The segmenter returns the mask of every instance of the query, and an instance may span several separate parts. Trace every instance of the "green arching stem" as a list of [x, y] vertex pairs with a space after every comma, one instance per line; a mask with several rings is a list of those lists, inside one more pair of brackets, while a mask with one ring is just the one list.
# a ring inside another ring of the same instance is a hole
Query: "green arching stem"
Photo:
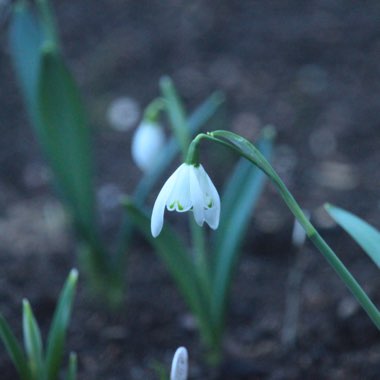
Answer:
[[358, 301], [375, 325], [380, 331], [380, 312], [356, 280], [335, 253], [320, 235], [302, 211], [300, 207], [281, 179], [277, 174], [269, 163], [259, 151], [255, 149], [255, 159], [248, 154], [244, 152], [232, 143], [215, 136], [212, 132], [207, 134], [198, 134], [190, 145], [186, 162], [190, 163], [194, 162], [198, 162], [198, 145], [202, 139], [206, 139], [228, 147], [251, 162], [260, 169], [270, 178], [277, 188], [281, 196], [290, 210], [305, 230], [307, 235], [314, 244], [337, 273]]
[[185, 162], [189, 165], [199, 166], [199, 156], [198, 145], [201, 139], [201, 136], [203, 136], [203, 134], [199, 134], [190, 144], [188, 148]]
[[211, 297], [211, 290], [210, 271], [208, 259], [205, 244], [205, 238], [203, 230], [197, 224], [194, 219], [195, 218], [190, 218], [190, 222], [191, 232], [194, 248], [194, 261], [197, 271], [198, 276], [201, 283], [201, 287], [204, 291], [207, 298]]
[[146, 108], [144, 114], [144, 119], [149, 122], [156, 123], [160, 112], [165, 109], [165, 100], [160, 97], [155, 99], [151, 102], [149, 104]]

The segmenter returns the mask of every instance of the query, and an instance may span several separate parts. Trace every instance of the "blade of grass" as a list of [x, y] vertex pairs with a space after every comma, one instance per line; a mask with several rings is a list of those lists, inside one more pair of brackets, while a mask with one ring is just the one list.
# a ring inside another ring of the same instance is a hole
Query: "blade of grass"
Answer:
[[16, 338], [10, 328], [4, 317], [0, 313], [0, 337], [16, 368], [19, 375], [22, 380], [31, 380], [31, 376], [24, 353]]
[[60, 369], [64, 350], [64, 345], [73, 303], [78, 276], [77, 270], [73, 269], [70, 273], [62, 290], [59, 299], [48, 336], [46, 354], [46, 364], [47, 380], [56, 380]]
[[10, 23], [8, 36], [11, 59], [23, 96], [29, 115], [35, 124], [36, 118], [36, 98], [38, 78], [40, 63], [40, 50], [44, 37], [42, 29], [37, 18], [31, 9], [28, 2], [24, 1], [19, 1], [15, 4]]
[[43, 362], [43, 349], [41, 335], [40, 330], [33, 314], [33, 312], [29, 303], [27, 300], [23, 300], [23, 324], [24, 344], [27, 355], [29, 362], [30, 369], [32, 374], [32, 378], [37, 380], [41, 380], [45, 379], [44, 369]]
[[191, 139], [191, 131], [187, 122], [185, 110], [181, 101], [176, 91], [173, 81], [168, 77], [166, 76], [160, 79], [160, 86], [163, 97], [165, 101], [168, 114], [170, 121], [171, 127], [183, 154], [183, 158], [185, 159], [185, 155]]
[[345, 210], [329, 204], [326, 204], [324, 207], [331, 217], [355, 240], [380, 269], [380, 232], [363, 220], [355, 215]]
[[90, 131], [87, 125], [86, 117], [78, 89], [69, 71], [56, 50], [46, 47], [43, 51], [39, 84], [38, 99], [39, 121], [39, 139], [56, 177], [58, 189], [73, 213], [74, 219], [80, 232], [89, 240], [94, 240], [95, 222], [95, 207], [92, 172], [92, 159]]
[[65, 380], [76, 380], [77, 374], [77, 357], [76, 353], [72, 353], [74, 352], [70, 353], [68, 369], [67, 374]]

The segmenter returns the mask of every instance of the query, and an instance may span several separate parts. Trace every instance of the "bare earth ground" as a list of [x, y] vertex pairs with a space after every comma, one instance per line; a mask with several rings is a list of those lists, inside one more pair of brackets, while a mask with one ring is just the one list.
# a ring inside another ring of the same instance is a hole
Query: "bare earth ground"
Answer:
[[[158, 94], [158, 80], [163, 73], [172, 76], [188, 107], [192, 109], [213, 91], [219, 89], [226, 94], [225, 119], [219, 118], [216, 127], [230, 128], [253, 139], [263, 125], [274, 124], [277, 129], [275, 167], [303, 207], [312, 211], [314, 222], [375, 301], [380, 305], [380, 278], [378, 270], [340, 230], [333, 227], [319, 207], [327, 201], [349, 209], [379, 227], [379, 183], [380, 141], [378, 104], [380, 97], [380, 3], [376, 1], [317, 0], [313, 1], [186, 1], [56, 0], [55, 6], [67, 59], [83, 91], [96, 134], [97, 183], [104, 231], [113, 232], [120, 219], [120, 210], [113, 200], [117, 194], [132, 192], [140, 174], [131, 162], [129, 148], [132, 131], [117, 131], [109, 127], [106, 115], [110, 103], [121, 96], [131, 97], [142, 108]], [[290, 239], [292, 218], [272, 187], [268, 185], [254, 216], [233, 288], [225, 345], [226, 359], [221, 370], [210, 371], [203, 363], [203, 352], [191, 318], [164, 267], [139, 237], [130, 256], [128, 270], [128, 290], [123, 309], [116, 314], [107, 312], [80, 286], [70, 329], [68, 347], [79, 354], [80, 380], [156, 379], [153, 367], [160, 362], [168, 368], [176, 346], [186, 345], [190, 353], [191, 379], [378, 379], [380, 375], [380, 335], [317, 251], [308, 243], [302, 251], [303, 278], [300, 291], [301, 307], [297, 345], [289, 350], [281, 344], [287, 277], [294, 262]], [[22, 297], [28, 297], [45, 332], [48, 328], [56, 297], [69, 269], [76, 264], [75, 249], [60, 206], [49, 189], [47, 172], [28, 124], [9, 62], [6, 34], [2, 33], [0, 43], [0, 211], [0, 310], [20, 334]], [[14, 380], [16, 375], [2, 348], [0, 354], [1, 380]], [[217, 157], [209, 152], [210, 161], [204, 164], [219, 185], [225, 180], [225, 173], [215, 165]], [[170, 219], [179, 222], [178, 229], [184, 228], [179, 217]]]

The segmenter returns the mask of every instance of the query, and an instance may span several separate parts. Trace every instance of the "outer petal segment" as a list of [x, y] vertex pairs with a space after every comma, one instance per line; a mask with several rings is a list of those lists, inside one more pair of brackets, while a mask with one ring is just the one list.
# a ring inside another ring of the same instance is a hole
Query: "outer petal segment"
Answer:
[[160, 192], [155, 202], [152, 213], [151, 220], [151, 232], [153, 237], [157, 237], [160, 233], [162, 229], [163, 225], [164, 212], [166, 203], [171, 191], [174, 184], [176, 180], [178, 168], [169, 178], [165, 183]]

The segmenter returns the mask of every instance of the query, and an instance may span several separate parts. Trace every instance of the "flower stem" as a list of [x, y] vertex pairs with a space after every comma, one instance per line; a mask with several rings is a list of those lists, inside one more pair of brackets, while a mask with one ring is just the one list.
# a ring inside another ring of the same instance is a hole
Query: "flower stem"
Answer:
[[380, 313], [363, 289], [335, 253], [320, 235], [308, 219], [286, 186], [266, 159], [249, 141], [236, 134], [225, 131], [215, 131], [207, 134], [199, 134], [193, 141], [198, 145], [201, 139], [206, 139], [228, 147], [251, 162], [265, 173], [271, 180], [277, 188], [281, 196], [291, 211], [302, 226], [309, 238], [333, 268], [361, 305], [375, 325], [380, 331]]
[[194, 253], [194, 262], [197, 269], [197, 274], [202, 285], [201, 286], [204, 291], [206, 297], [209, 298], [211, 295], [211, 290], [210, 271], [208, 259], [205, 244], [205, 238], [203, 229], [197, 225], [194, 219], [190, 216], [190, 221], [191, 231]]
[[279, 190], [280, 194], [289, 208], [305, 230], [308, 237], [323, 255], [352, 293], [366, 312], [378, 329], [380, 330], [380, 315], [379, 311], [353, 276], [331, 248], [320, 235], [304, 214], [296, 201], [280, 178], [277, 175], [276, 185]]

